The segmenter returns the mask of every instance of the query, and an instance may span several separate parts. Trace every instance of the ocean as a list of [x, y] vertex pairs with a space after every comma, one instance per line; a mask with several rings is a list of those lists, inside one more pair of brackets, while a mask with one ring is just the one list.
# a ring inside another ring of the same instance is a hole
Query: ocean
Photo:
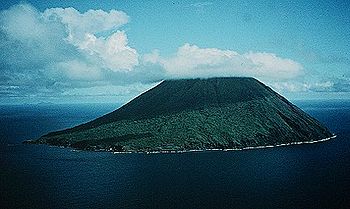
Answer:
[[20, 144], [23, 140], [36, 138], [47, 132], [73, 126], [93, 119], [117, 108], [119, 105], [108, 104], [38, 105], [22, 105], [0, 106], [0, 208], [204, 208], [316, 208], [350, 208], [350, 101], [334, 100], [336, 101], [294, 101], [298, 106], [324, 124], [338, 136], [334, 139], [319, 143], [260, 149], [236, 151], [215, 151], [169, 154], [116, 154], [104, 152], [74, 151], [70, 149], [38, 145], [30, 145]]

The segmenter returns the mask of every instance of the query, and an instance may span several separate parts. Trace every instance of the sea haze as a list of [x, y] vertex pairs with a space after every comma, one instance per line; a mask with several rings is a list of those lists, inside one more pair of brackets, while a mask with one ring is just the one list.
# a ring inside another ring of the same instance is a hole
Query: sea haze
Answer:
[[294, 103], [323, 123], [338, 136], [335, 139], [320, 143], [251, 150], [226, 152], [218, 151], [171, 154], [116, 154], [101, 152], [76, 151], [43, 145], [28, 145], [20, 144], [23, 140], [36, 138], [45, 133], [83, 123], [109, 112], [120, 106], [115, 104], [49, 105], [0, 106], [0, 179], [0, 208], [347, 208], [350, 204], [350, 128], [350, 101], [295, 101]]

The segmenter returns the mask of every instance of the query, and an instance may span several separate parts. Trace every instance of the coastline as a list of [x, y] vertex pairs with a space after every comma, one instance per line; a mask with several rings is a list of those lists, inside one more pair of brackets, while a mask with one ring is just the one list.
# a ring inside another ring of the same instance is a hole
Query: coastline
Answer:
[[333, 135], [333, 136], [318, 140], [313, 141], [297, 142], [286, 143], [274, 145], [261, 146], [251, 147], [240, 148], [228, 149], [220, 149], [216, 148], [212, 149], [194, 150], [185, 150], [177, 151], [173, 150], [167, 151], [162, 151], [138, 152], [130, 152], [132, 151], [126, 152], [111, 152], [114, 154], [120, 154], [135, 153], [154, 154], [173, 154], [180, 153], [197, 152], [216, 151], [224, 151], [222, 152], [231, 151], [239, 151], [257, 149], [261, 149], [278, 147], [294, 145], [309, 144], [324, 142], [335, 138], [337, 137], [337, 135]]
[[[240, 151], [258, 149], [262, 149], [278, 147], [294, 145], [309, 144], [324, 142], [333, 139], [337, 137], [337, 135], [333, 135], [333, 136], [318, 140], [308, 141], [298, 142], [284, 143], [275, 145], [257, 146], [252, 147], [236, 148], [221, 149], [217, 148], [209, 149], [204, 149], [178, 150], [174, 150], [152, 151], [124, 151], [122, 152], [114, 151], [111, 149], [103, 149], [89, 150], [77, 149], [67, 146], [63, 146], [46, 144], [42, 144], [42, 145], [46, 145], [50, 147], [65, 148], [67, 148], [74, 152], [86, 151], [99, 152], [108, 152], [114, 154], [128, 154], [132, 153], [147, 154], [175, 154], [179, 153], [200, 152], [220, 151], [224, 152], [231, 151]], [[24, 144], [36, 144], [31, 140], [27, 140], [22, 142]]]

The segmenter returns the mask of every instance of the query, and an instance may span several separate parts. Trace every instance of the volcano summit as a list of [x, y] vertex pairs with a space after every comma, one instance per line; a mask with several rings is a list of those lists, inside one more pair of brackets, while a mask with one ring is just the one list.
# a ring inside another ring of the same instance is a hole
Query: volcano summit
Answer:
[[310, 142], [332, 137], [332, 133], [315, 119], [310, 116], [265, 85], [254, 78], [247, 78], [235, 77], [229, 78], [191, 79], [169, 80], [164, 81], [155, 87], [140, 95], [128, 103], [116, 110], [92, 121], [72, 128], [47, 134], [30, 143], [35, 143], [56, 145], [86, 150], [105, 150], [122, 152], [178, 151], [216, 149], [240, 149], [250, 147], [270, 146], [303, 142]]

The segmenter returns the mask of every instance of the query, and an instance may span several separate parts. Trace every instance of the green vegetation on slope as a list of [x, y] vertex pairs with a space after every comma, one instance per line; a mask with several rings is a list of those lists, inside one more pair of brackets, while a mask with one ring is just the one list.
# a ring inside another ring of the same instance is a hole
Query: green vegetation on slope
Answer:
[[223, 98], [217, 103], [215, 101], [211, 104], [216, 104], [223, 102], [219, 105], [205, 105], [201, 108], [187, 109], [170, 114], [161, 114], [151, 117], [142, 117], [138, 119], [130, 119], [118, 120], [91, 128], [78, 129], [74, 131], [65, 131], [41, 137], [37, 142], [47, 144], [68, 146], [80, 149], [91, 150], [101, 149], [105, 150], [122, 151], [153, 151], [176, 150], [204, 149], [219, 148], [242, 148], [252, 146], [256, 146], [273, 145], [293, 142], [317, 140], [331, 136], [331, 133], [314, 119], [290, 103], [261, 84], [266, 91], [264, 94], [258, 94], [259, 96], [241, 101], [237, 100], [231, 103], [224, 101], [233, 101]]

